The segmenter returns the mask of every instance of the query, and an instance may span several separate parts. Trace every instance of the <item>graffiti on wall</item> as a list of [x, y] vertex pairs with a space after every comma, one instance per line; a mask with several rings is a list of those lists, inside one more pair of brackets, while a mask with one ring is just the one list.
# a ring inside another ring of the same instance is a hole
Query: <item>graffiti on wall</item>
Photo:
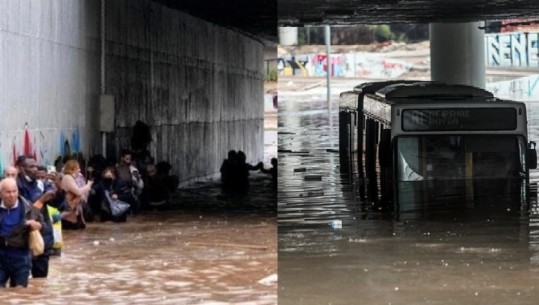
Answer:
[[493, 82], [486, 85], [486, 90], [490, 91], [497, 97], [517, 100], [522, 101], [536, 101], [539, 94], [539, 75], [532, 75], [530, 76], [516, 79], [512, 80]]
[[[332, 77], [359, 77], [382, 78], [393, 78], [398, 77], [411, 70], [411, 64], [396, 59], [386, 58], [379, 54], [367, 53], [348, 53], [346, 54], [331, 54], [329, 62], [329, 72]], [[328, 72], [328, 62], [326, 54], [307, 54], [298, 56], [284, 56], [278, 59], [278, 68], [280, 75], [322, 76], [326, 76]]]
[[70, 155], [74, 153], [80, 152], [80, 134], [78, 126], [71, 134], [71, 137], [67, 137], [64, 133], [61, 133], [60, 138], [59, 145], [60, 143], [59, 151], [61, 156], [65, 156]]
[[31, 135], [29, 129], [28, 123], [25, 123], [24, 127], [23, 138], [22, 143], [18, 143], [17, 138], [18, 137], [14, 137], [12, 141], [12, 156], [13, 164], [15, 164], [18, 156], [22, 155], [27, 156], [32, 156], [37, 162], [37, 156], [36, 151], [33, 147], [33, 142], [34, 144], [36, 139], [32, 140]]
[[499, 34], [485, 34], [485, 40], [486, 62], [487, 66], [516, 67], [539, 67], [539, 33], [503, 33]]
[[[10, 152], [5, 152], [1, 140], [0, 143], [0, 150], [4, 155], [0, 160], [0, 173], [3, 172], [5, 164], [15, 165], [17, 157], [22, 155], [31, 156], [35, 159], [38, 164], [45, 165], [53, 165], [55, 159], [59, 156], [64, 156], [79, 152], [81, 148], [81, 140], [79, 126], [70, 131], [55, 131], [46, 133], [42, 130], [31, 130], [29, 124], [25, 123], [24, 128], [22, 132], [16, 132], [11, 138]], [[0, 139], [3, 139], [2, 134], [0, 134]], [[60, 146], [56, 146], [58, 142]]]

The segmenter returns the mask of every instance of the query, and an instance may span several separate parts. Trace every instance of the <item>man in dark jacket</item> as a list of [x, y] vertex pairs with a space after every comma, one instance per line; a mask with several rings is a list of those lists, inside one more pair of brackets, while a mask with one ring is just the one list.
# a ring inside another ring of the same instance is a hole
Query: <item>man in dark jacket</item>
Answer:
[[130, 150], [122, 149], [120, 159], [120, 163], [116, 167], [116, 177], [117, 189], [116, 193], [118, 197], [118, 199], [127, 203], [131, 206], [131, 212], [136, 214], [139, 210], [140, 206], [138, 199], [134, 194], [135, 180], [137, 180], [141, 178], [134, 179], [131, 169], [132, 154]]
[[43, 277], [47, 277], [49, 265], [49, 257], [51, 253], [53, 241], [53, 231], [51, 221], [45, 203], [55, 198], [55, 191], [52, 191], [52, 186], [38, 179], [38, 175], [39, 167], [33, 157], [20, 156], [17, 161], [19, 172], [16, 179], [19, 193], [19, 195], [27, 200], [40, 210], [42, 216], [44, 221], [41, 233], [45, 243], [45, 252], [37, 257], [33, 257], [31, 274], [34, 278]]
[[17, 183], [19, 194], [32, 203], [39, 199], [43, 194], [43, 189], [39, 187], [39, 183], [37, 177], [37, 173], [38, 169], [37, 165], [35, 161], [32, 157], [20, 156], [19, 157], [16, 164], [18, 168], [19, 172], [17, 176]]
[[28, 237], [31, 230], [41, 230], [43, 220], [38, 210], [29, 202], [19, 195], [16, 179], [10, 178], [6, 178], [0, 182], [0, 191], [2, 199], [0, 203], [0, 288], [6, 287], [7, 281], [10, 280], [10, 287], [14, 287], [18, 286], [27, 287], [31, 266], [31, 262]]

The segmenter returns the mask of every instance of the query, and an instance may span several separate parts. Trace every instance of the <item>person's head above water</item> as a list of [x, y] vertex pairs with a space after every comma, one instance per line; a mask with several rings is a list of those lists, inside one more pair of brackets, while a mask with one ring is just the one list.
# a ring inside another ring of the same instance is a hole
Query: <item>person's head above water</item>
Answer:
[[230, 150], [228, 153], [228, 159], [231, 160], [235, 160], [237, 158], [237, 154], [235, 150]]
[[243, 163], [245, 163], [246, 159], [246, 156], [244, 152], [242, 151], [238, 151], [237, 154], [237, 158], [238, 162]]

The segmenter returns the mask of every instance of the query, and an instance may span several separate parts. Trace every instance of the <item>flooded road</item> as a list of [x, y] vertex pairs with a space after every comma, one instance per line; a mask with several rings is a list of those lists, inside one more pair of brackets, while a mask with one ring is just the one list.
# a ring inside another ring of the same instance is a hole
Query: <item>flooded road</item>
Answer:
[[[279, 198], [278, 202], [279, 248], [279, 304], [536, 304], [539, 297], [539, 220], [536, 206], [532, 207], [531, 213], [478, 211], [461, 214], [425, 214], [412, 220], [398, 220], [373, 211], [358, 199], [353, 180], [341, 172], [338, 153], [338, 93], [349, 90], [360, 81], [335, 84], [333, 90], [335, 99], [329, 116], [324, 88], [304, 91], [280, 91], [279, 120]], [[530, 140], [539, 140], [539, 103], [528, 103], [530, 123]], [[329, 227], [331, 220], [342, 220], [342, 229]], [[531, 175], [533, 180], [539, 178], [535, 170]], [[279, 87], [285, 89], [289, 84], [285, 83]]]
[[27, 289], [8, 289], [2, 291], [1, 304], [231, 304], [276, 304], [277, 247], [276, 236], [275, 197], [271, 198], [263, 187], [269, 182], [269, 178], [257, 176], [252, 187], [261, 186], [246, 196], [233, 198], [222, 194], [217, 184], [207, 183], [183, 190], [178, 195], [182, 209], [163, 212], [150, 212], [132, 217], [125, 223], [90, 223], [84, 231], [64, 231], [65, 247], [62, 257], [51, 257], [48, 279], [31, 279]]
[[231, 304], [276, 304], [276, 285], [277, 261], [276, 224], [274, 201], [262, 187], [269, 182], [269, 178], [257, 175], [253, 186], [260, 188], [241, 198], [232, 198], [222, 194], [218, 185], [209, 183], [182, 190], [178, 195], [182, 209], [163, 212], [149, 212], [129, 218], [127, 223], [89, 223], [84, 231], [64, 231], [65, 245], [62, 256], [51, 258], [48, 279], [31, 279], [27, 289], [7, 289], [2, 291], [1, 304]]

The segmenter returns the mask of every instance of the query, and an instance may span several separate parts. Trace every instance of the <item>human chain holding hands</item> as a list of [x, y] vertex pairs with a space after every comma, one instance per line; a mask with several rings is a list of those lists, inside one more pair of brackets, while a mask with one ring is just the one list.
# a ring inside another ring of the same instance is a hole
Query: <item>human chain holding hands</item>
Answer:
[[272, 178], [272, 185], [274, 189], [277, 189], [277, 174], [278, 162], [277, 158], [272, 158], [271, 160], [272, 168], [268, 169], [265, 169], [262, 162], [259, 163], [261, 163], [260, 170], [261, 172], [271, 174]]
[[277, 163], [272, 160], [272, 164], [274, 165], [274, 169], [265, 170], [263, 162], [259, 162], [254, 166], [246, 162], [246, 156], [244, 152], [232, 150], [228, 152], [228, 158], [224, 160], [220, 169], [222, 185], [226, 191], [238, 191], [242, 192], [247, 190], [249, 186], [249, 171], [259, 170], [265, 173], [272, 173], [272, 171], [276, 171], [276, 167]]

